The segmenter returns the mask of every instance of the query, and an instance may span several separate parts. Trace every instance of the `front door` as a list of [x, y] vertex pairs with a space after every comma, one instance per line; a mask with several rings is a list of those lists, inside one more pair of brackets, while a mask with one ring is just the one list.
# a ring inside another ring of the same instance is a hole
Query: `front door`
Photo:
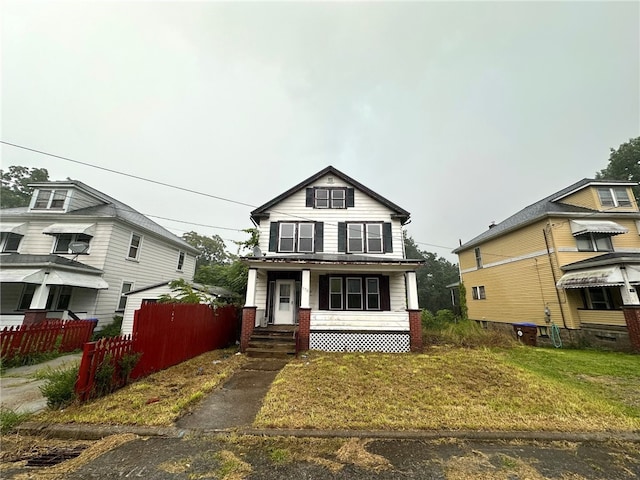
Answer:
[[285, 324], [290, 325], [295, 323], [295, 280], [278, 280], [275, 282], [274, 303], [274, 324]]

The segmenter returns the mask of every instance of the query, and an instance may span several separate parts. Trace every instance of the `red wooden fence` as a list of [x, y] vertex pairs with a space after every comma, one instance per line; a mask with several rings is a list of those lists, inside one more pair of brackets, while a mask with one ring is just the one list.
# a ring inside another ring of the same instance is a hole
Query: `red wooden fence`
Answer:
[[211, 350], [225, 347], [235, 342], [237, 334], [238, 312], [237, 307], [227, 306], [215, 309], [203, 304], [144, 304], [134, 315], [133, 335], [112, 338], [86, 344], [75, 389], [78, 398], [82, 401], [88, 400], [95, 392], [95, 373], [107, 356], [116, 369], [114, 376], [114, 387], [121, 386], [126, 380], [120, 375], [118, 362], [126, 353], [141, 353], [141, 358], [131, 373], [130, 378], [138, 378], [179, 363]]
[[47, 353], [55, 351], [68, 352], [81, 348], [85, 342], [89, 341], [96, 324], [95, 320], [50, 320], [37, 324], [16, 326], [3, 328], [0, 332], [0, 358], [8, 360], [18, 356], [26, 356], [41, 353]]
[[141, 309], [135, 312], [133, 329], [134, 350], [143, 354], [132, 373], [132, 378], [137, 378], [182, 362], [208, 351], [228, 346], [236, 341], [238, 318], [238, 310], [233, 306], [226, 306], [215, 309], [203, 304], [144, 304]]
[[115, 370], [111, 382], [110, 389], [114, 389], [124, 385], [127, 379], [122, 376], [119, 367], [119, 361], [124, 355], [133, 353], [133, 342], [130, 336], [119, 336], [121, 337], [103, 338], [96, 342], [92, 342], [84, 344], [84, 350], [75, 387], [76, 396], [82, 401], [86, 401], [94, 395], [96, 383], [96, 372], [103, 362], [108, 361], [113, 365]]

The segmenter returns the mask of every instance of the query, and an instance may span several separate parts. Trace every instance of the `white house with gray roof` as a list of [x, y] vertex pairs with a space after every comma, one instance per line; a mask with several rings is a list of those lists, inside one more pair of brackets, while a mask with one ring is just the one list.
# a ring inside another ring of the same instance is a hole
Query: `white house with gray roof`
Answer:
[[100, 327], [110, 323], [114, 315], [123, 313], [126, 305], [126, 292], [178, 278], [192, 281], [195, 269], [195, 257], [199, 252], [183, 240], [129, 206], [79, 181], [71, 180], [30, 184], [34, 190], [29, 207], [2, 209], [0, 213], [0, 287], [2, 291], [0, 307], [0, 326], [13, 325], [46, 318], [98, 318]]

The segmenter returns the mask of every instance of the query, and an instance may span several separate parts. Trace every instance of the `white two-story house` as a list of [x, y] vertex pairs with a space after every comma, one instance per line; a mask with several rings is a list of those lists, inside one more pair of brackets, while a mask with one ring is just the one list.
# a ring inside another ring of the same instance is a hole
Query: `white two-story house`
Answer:
[[422, 342], [415, 270], [422, 264], [421, 260], [406, 259], [404, 253], [403, 228], [411, 216], [408, 212], [335, 168], [329, 166], [251, 212], [251, 219], [259, 230], [260, 243], [251, 256], [244, 258], [249, 267], [248, 286], [243, 318], [241, 346], [245, 350], [255, 329], [290, 325], [298, 330], [299, 348], [332, 351], [379, 351], [400, 352], [421, 350]]
[[129, 206], [79, 181], [71, 180], [32, 184], [33, 194], [29, 207], [0, 209], [0, 286], [1, 290], [0, 325], [13, 325], [40, 321], [44, 318], [98, 318], [100, 327], [110, 323], [114, 315], [124, 313], [127, 297], [123, 294], [131, 290], [178, 278], [192, 281], [198, 252], [186, 242]]

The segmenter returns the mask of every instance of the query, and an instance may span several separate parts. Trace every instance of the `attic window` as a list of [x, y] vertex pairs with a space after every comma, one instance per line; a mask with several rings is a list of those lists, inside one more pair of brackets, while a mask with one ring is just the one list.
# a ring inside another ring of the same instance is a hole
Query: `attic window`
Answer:
[[62, 190], [41, 189], [37, 191], [37, 195], [32, 209], [47, 210], [61, 210], [64, 208], [68, 192], [66, 189]]
[[354, 207], [354, 189], [345, 187], [311, 187], [306, 189], [306, 207], [312, 207], [318, 209], [343, 209], [351, 207]]
[[626, 187], [612, 187], [610, 188], [605, 187], [597, 189], [601, 204], [606, 207], [630, 207], [632, 204]]

